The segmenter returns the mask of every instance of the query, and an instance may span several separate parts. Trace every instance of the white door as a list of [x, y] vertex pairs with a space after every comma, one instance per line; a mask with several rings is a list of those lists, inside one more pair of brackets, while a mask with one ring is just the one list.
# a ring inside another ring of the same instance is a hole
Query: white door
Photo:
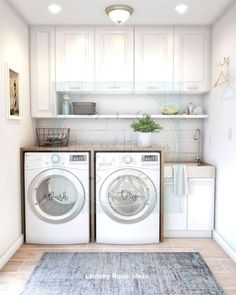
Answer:
[[136, 27], [135, 30], [135, 92], [143, 92], [147, 93], [169, 91], [171, 90], [173, 78], [173, 27], [167, 27], [158, 26], [154, 27], [149, 26], [145, 27]]
[[214, 212], [214, 179], [189, 178], [188, 183], [189, 183], [188, 206], [188, 230], [213, 230]]
[[55, 57], [54, 50], [55, 52], [54, 35], [54, 26], [37, 26], [30, 28], [30, 51], [31, 73], [31, 111], [32, 117], [51, 117], [56, 114], [55, 103]]
[[110, 92], [114, 93], [125, 92], [130, 93], [133, 89], [133, 27], [127, 27], [119, 26], [117, 27], [97, 27], [95, 30], [95, 53], [96, 57], [95, 72], [95, 78], [97, 86], [97, 90], [100, 92]]
[[58, 26], [60, 27], [56, 27], [56, 78], [57, 82], [56, 87], [58, 91], [72, 91], [76, 92], [79, 91], [92, 91], [94, 83], [94, 28], [89, 26], [70, 26], [62, 27]]
[[112, 219], [121, 223], [135, 223], [140, 221], [144, 219], [151, 214], [155, 207], [157, 202], [159, 203], [158, 193], [153, 183], [148, 176], [140, 171], [133, 169], [122, 169], [113, 173], [108, 177], [106, 179], [102, 185], [99, 194], [99, 201], [102, 208], [105, 213]]
[[164, 230], [167, 231], [186, 230], [187, 228], [187, 196], [179, 196], [175, 195], [174, 190], [174, 185], [173, 181], [169, 180], [165, 180], [164, 193]]
[[51, 223], [64, 223], [71, 220], [77, 216], [83, 208], [85, 200], [85, 192], [82, 184], [78, 178], [71, 173], [66, 171], [62, 169], [50, 169], [44, 171], [34, 178], [29, 188], [28, 193], [28, 201], [32, 210], [38, 218], [46, 222]]
[[197, 26], [193, 27], [189, 26], [183, 27], [174, 27], [174, 71], [175, 91], [184, 91], [194, 93], [205, 92], [209, 91], [210, 87], [210, 27], [201, 27]]

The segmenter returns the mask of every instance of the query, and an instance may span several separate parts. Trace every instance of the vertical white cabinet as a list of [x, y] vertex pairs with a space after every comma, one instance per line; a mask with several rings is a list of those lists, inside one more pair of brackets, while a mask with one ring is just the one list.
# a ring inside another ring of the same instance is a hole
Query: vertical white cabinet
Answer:
[[174, 193], [174, 187], [173, 180], [167, 180], [165, 181], [164, 192], [164, 226], [165, 230], [173, 231], [180, 230], [186, 230], [187, 228], [187, 196], [176, 196]]
[[130, 93], [133, 89], [133, 48], [133, 38], [134, 32], [132, 27], [116, 26], [111, 27], [108, 26], [104, 27], [95, 27], [95, 79], [97, 87], [97, 92], [110, 92], [114, 93], [125, 92]]
[[55, 28], [56, 51], [56, 91], [93, 91], [94, 79], [94, 27], [88, 26], [59, 26]]
[[173, 26], [146, 26], [144, 27], [136, 27], [135, 30], [135, 91], [148, 93], [157, 92], [170, 91], [172, 86], [173, 76]]
[[189, 182], [188, 206], [188, 219], [187, 217], [188, 230], [213, 230], [214, 210], [214, 179], [210, 178], [205, 178], [207, 179], [201, 178], [190, 178], [188, 184]]
[[30, 28], [30, 52], [31, 74], [31, 111], [32, 117], [52, 117], [56, 114], [55, 105], [55, 59], [54, 32], [54, 27], [50, 26], [38, 26]]
[[205, 237], [210, 235], [214, 225], [214, 202], [215, 180], [214, 178], [188, 178], [188, 184], [189, 190], [188, 195], [182, 196], [178, 196], [174, 194], [174, 187], [173, 178], [165, 178], [164, 195], [164, 233], [166, 237]]
[[183, 27], [174, 27], [174, 73], [175, 91], [182, 91], [194, 93], [206, 92], [210, 90], [210, 35], [211, 37], [210, 27], [194, 26], [187, 26]]

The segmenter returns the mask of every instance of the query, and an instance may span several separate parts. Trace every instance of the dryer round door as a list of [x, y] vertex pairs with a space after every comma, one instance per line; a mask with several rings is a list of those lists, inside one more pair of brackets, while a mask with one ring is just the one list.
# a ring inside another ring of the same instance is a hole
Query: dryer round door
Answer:
[[100, 190], [100, 203], [105, 213], [111, 218], [116, 221], [124, 223], [133, 223], [138, 222], [144, 219], [151, 214], [155, 207], [157, 200], [157, 192], [155, 187], [153, 183], [149, 177], [145, 174], [140, 171], [132, 169], [123, 169], [115, 172], [106, 178], [106, 180], [104, 181]]
[[63, 223], [71, 220], [79, 214], [82, 209], [84, 205], [85, 199], [85, 192], [83, 186], [77, 177], [71, 173], [62, 169], [49, 169], [41, 173], [34, 178], [29, 188], [28, 195], [29, 203], [33, 211], [40, 219], [49, 223]]

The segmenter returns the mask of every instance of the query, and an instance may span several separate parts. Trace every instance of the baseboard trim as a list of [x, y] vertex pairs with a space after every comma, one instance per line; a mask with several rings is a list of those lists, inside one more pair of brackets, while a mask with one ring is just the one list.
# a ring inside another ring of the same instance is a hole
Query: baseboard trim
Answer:
[[215, 231], [213, 231], [213, 238], [223, 249], [234, 261], [235, 263], [236, 261], [236, 251], [234, 251], [234, 249], [224, 240], [220, 234]]
[[165, 230], [164, 233], [164, 237], [167, 238], [212, 238], [212, 231], [196, 231], [198, 230], [193, 231], [187, 230], [189, 231], [173, 230]]
[[24, 240], [23, 238], [23, 234], [21, 234], [8, 250], [4, 253], [2, 257], [0, 257], [0, 269], [6, 264], [15, 253], [21, 246], [22, 245]]

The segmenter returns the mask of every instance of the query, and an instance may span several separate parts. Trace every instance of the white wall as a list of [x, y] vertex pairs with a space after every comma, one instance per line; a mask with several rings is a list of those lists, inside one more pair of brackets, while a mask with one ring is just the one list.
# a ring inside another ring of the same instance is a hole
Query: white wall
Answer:
[[[71, 143], [92, 144], [110, 144], [114, 145], [121, 144], [137, 144], [137, 133], [132, 132], [130, 125], [133, 120], [129, 119], [110, 119], [106, 120], [102, 119], [89, 120], [79, 119], [51, 119], [49, 120], [37, 120], [37, 127], [64, 127], [71, 128]], [[153, 143], [166, 150], [167, 161], [183, 160], [192, 161], [196, 159], [198, 145], [194, 138], [195, 129], [199, 128], [203, 130], [203, 121], [196, 119], [192, 120], [166, 119], [157, 121], [165, 128], [160, 134], [153, 134]], [[146, 113], [153, 114], [161, 113], [161, 108], [164, 103], [164, 99], [163, 95], [97, 95], [84, 98], [76, 96], [71, 98], [75, 101], [92, 101], [97, 103], [97, 112], [103, 114], [141, 114]], [[165, 102], [174, 102], [178, 104], [182, 113], [191, 101], [196, 106], [202, 106], [203, 100], [201, 95], [188, 95], [184, 96], [178, 95], [166, 95]]]
[[[21, 233], [20, 184], [20, 153], [19, 148], [33, 143], [33, 126], [30, 114], [29, 79], [29, 48], [28, 27], [24, 22], [9, 5], [6, 0], [0, 0], [0, 189], [1, 187], [0, 196], [0, 260], [6, 252], [13, 244], [17, 240]], [[22, 101], [22, 120], [18, 121], [6, 119], [5, 73], [5, 63], [11, 64], [20, 74], [20, 98]]]
[[236, 16], [236, 2], [235, 2], [214, 25], [213, 30], [212, 79], [212, 85], [217, 81], [220, 69], [216, 64], [218, 60], [222, 60], [224, 56], [231, 56], [230, 68], [231, 80], [229, 84], [221, 86], [212, 90], [208, 98], [206, 96], [206, 105], [209, 111], [210, 119], [205, 122], [205, 148], [204, 150], [205, 160], [215, 164], [217, 168], [217, 178], [216, 189], [217, 193], [216, 200], [216, 231], [236, 252], [236, 192], [235, 187], [236, 165]]

